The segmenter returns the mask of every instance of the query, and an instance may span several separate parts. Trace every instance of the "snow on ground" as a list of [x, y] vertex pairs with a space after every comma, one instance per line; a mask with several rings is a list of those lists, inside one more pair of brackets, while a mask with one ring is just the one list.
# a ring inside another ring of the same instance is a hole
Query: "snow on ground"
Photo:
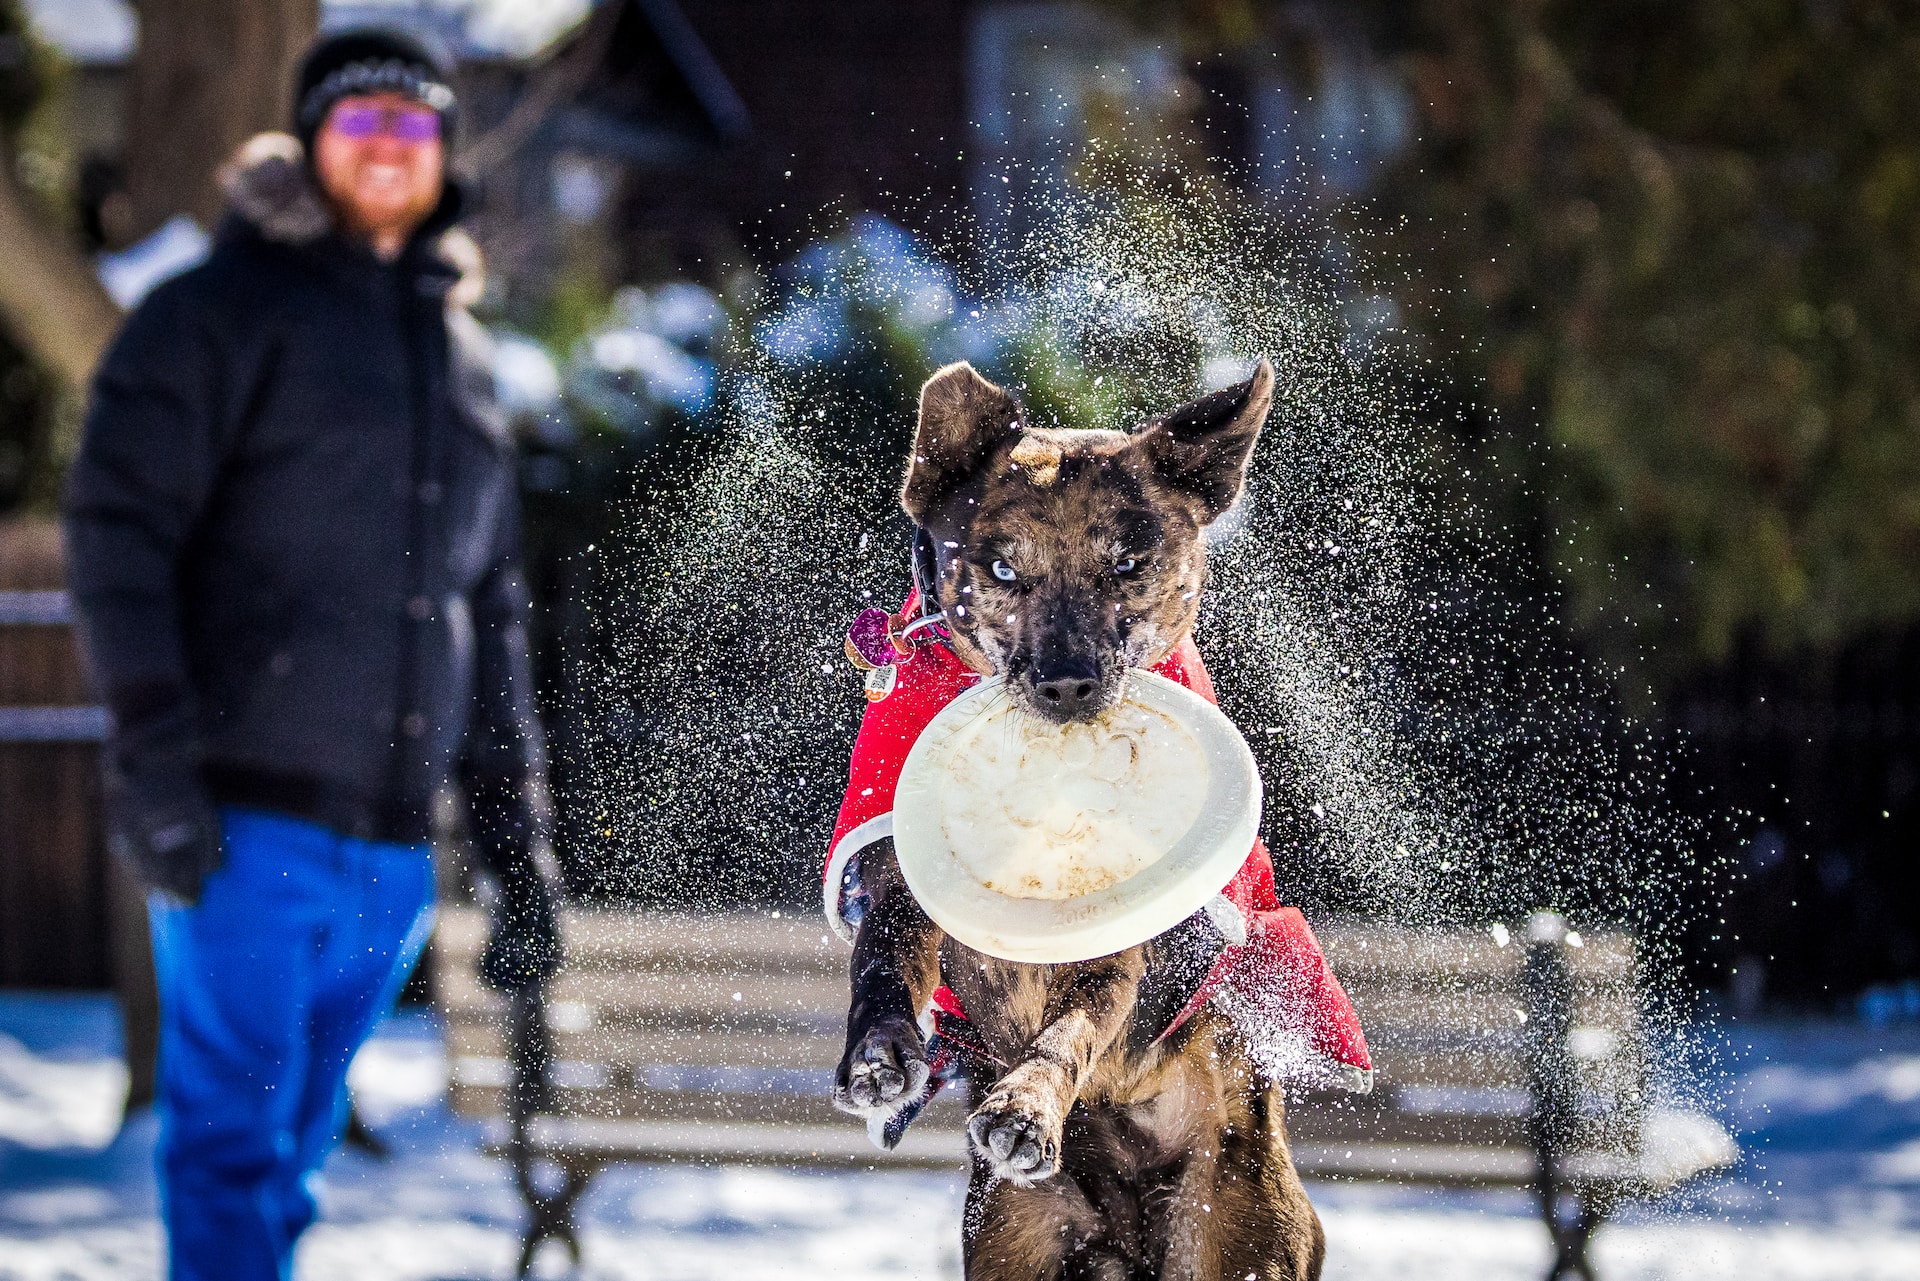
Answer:
[[[1606, 1281], [1907, 1281], [1920, 1276], [1920, 1030], [1803, 1023], [1738, 1027], [1720, 1105], [1749, 1155], [1736, 1173], [1659, 1205], [1630, 1208], [1596, 1237], [1595, 1258]], [[937, 1173], [833, 1173], [626, 1166], [606, 1171], [583, 1203], [586, 1277], [608, 1281], [740, 1281], [769, 1276], [808, 1281], [958, 1278], [961, 1178]], [[0, 1281], [143, 1281], [160, 1276], [162, 1251], [151, 1162], [155, 1123], [143, 1115], [102, 1147], [100, 1119], [124, 1084], [111, 1005], [95, 998], [0, 996]], [[459, 1281], [510, 1276], [521, 1212], [505, 1166], [478, 1153], [475, 1128], [444, 1109], [445, 1065], [431, 1018], [407, 1013], [389, 1022], [356, 1064], [352, 1081], [364, 1115], [394, 1146], [386, 1161], [345, 1150], [329, 1164], [326, 1218], [301, 1245], [298, 1281]], [[1525, 1194], [1438, 1192], [1371, 1185], [1317, 1184], [1311, 1189], [1329, 1233], [1329, 1281], [1536, 1281], [1549, 1261], [1545, 1235]], [[543, 1274], [564, 1271], [557, 1249], [542, 1260]]]

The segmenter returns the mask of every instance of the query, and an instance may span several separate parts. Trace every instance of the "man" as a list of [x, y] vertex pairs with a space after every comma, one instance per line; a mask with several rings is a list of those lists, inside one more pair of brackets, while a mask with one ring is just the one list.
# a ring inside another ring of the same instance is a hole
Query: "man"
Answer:
[[302, 63], [294, 101], [296, 134], [255, 138], [225, 177], [232, 206], [208, 262], [159, 288], [129, 319], [98, 372], [66, 508], [71, 580], [88, 656], [114, 720], [106, 754], [110, 841], [147, 883], [161, 1006], [160, 1167], [174, 1278], [286, 1278], [296, 1237], [315, 1218], [314, 1180], [342, 1125], [347, 1064], [418, 958], [434, 893], [427, 845], [433, 799], [460, 759], [477, 846], [501, 887], [486, 976], [507, 989], [546, 976], [559, 960], [539, 823], [545, 761], [531, 706], [511, 441], [488, 398], [485, 369], [462, 355], [475, 326], [447, 301], [458, 276], [440, 248], [461, 204], [444, 168], [456, 103], [441, 62], [409, 37], [365, 31], [321, 40]]

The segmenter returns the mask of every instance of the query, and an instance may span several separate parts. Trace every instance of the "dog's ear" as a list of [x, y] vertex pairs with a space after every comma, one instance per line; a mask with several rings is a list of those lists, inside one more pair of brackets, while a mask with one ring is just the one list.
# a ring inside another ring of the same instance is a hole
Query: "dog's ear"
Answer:
[[923, 526], [934, 505], [984, 464], [996, 446], [1010, 438], [1019, 429], [1020, 405], [1008, 392], [979, 376], [967, 362], [960, 362], [940, 369], [922, 386], [916, 435], [901, 498], [903, 508], [915, 524]]
[[1219, 517], [1238, 499], [1253, 449], [1271, 406], [1275, 379], [1270, 365], [1263, 357], [1247, 380], [1190, 402], [1144, 425], [1137, 433], [1132, 447], [1143, 451], [1161, 477], [1194, 501], [1202, 525]]

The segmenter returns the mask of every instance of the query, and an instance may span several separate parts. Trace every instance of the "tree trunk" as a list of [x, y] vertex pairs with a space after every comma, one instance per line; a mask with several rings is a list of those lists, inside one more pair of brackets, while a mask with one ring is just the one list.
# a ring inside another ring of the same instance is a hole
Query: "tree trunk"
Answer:
[[[176, 213], [187, 213], [211, 230], [223, 203], [216, 182], [218, 168], [244, 139], [258, 131], [285, 126], [294, 65], [318, 27], [318, 0], [139, 0], [140, 38], [131, 68], [124, 155], [136, 237], [148, 234]], [[10, 170], [10, 149], [0, 144], [0, 284], [0, 322], [38, 362], [76, 391], [84, 387], [120, 316], [72, 238], [40, 220]]]
[[287, 127], [293, 68], [317, 30], [319, 0], [136, 0], [141, 32], [128, 87], [124, 162], [136, 236], [146, 236], [175, 214], [186, 213], [210, 230], [223, 208], [215, 177], [220, 166], [246, 138], [262, 130]]
[[9, 150], [0, 145], [0, 263], [0, 318], [19, 344], [45, 368], [75, 389], [84, 385], [119, 320], [119, 312], [100, 284], [80, 251], [70, 239], [42, 223], [12, 173]]

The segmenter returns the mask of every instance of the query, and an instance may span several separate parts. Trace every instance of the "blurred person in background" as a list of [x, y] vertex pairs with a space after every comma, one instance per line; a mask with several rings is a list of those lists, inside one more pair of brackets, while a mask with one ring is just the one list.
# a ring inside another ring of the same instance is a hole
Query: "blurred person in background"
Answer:
[[254, 138], [223, 176], [231, 206], [209, 261], [159, 288], [128, 319], [96, 377], [66, 510], [72, 588], [90, 665], [113, 716], [105, 757], [110, 842], [147, 885], [161, 1012], [159, 1165], [174, 1278], [287, 1278], [296, 1239], [315, 1217], [316, 1176], [345, 1121], [345, 1076], [352, 1055], [396, 996], [427, 938], [435, 887], [428, 848], [434, 796], [458, 774], [480, 858], [499, 884], [485, 976], [505, 990], [547, 977], [558, 963], [540, 733], [533, 716], [511, 440], [475, 350], [448, 238], [462, 201], [445, 168], [456, 103], [443, 58], [397, 32], [361, 31], [321, 39], [302, 62], [293, 99], [295, 134]]

